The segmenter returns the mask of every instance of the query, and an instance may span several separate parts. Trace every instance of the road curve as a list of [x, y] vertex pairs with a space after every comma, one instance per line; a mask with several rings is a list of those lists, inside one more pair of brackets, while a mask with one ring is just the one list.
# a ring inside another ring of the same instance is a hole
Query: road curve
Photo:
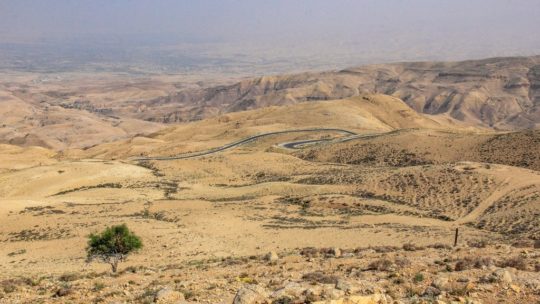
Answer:
[[[181, 154], [181, 155], [162, 157], [143, 157], [133, 158], [132, 160], [136, 161], [165, 160], [176, 160], [185, 159], [203, 156], [216, 153], [236, 147], [253, 141], [263, 137], [274, 135], [284, 134], [291, 133], [314, 132], [337, 132], [349, 135], [347, 138], [353, 137], [357, 135], [357, 134], [351, 131], [342, 129], [334, 128], [315, 128], [311, 129], [305, 129], [289, 130], [264, 133], [248, 137], [238, 141], [231, 143], [227, 144], [223, 146], [203, 151]], [[285, 143], [293, 148], [303, 143], [322, 141], [329, 141], [327, 140], [311, 140], [307, 141]]]
[[368, 138], [380, 136], [387, 133], [371, 133], [367, 134], [356, 134], [341, 138], [327, 139], [304, 140], [300, 141], [288, 142], [278, 144], [279, 147], [289, 149], [299, 149], [304, 148], [303, 146], [312, 144], [325, 143], [340, 143], [347, 142], [352, 140], [364, 138]]

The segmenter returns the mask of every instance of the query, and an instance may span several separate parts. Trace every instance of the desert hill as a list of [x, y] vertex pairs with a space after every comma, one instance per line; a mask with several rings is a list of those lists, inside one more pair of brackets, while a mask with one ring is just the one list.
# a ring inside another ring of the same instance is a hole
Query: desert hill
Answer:
[[208, 117], [220, 113], [232, 112], [269, 106], [289, 104], [304, 101], [313, 101], [345, 98], [367, 93], [377, 93], [391, 95], [401, 99], [418, 112], [429, 114], [447, 114], [454, 118], [471, 124], [501, 129], [536, 128], [540, 121], [539, 99], [540, 69], [540, 57], [527, 57], [497, 58], [458, 62], [428, 62], [385, 64], [357, 67], [334, 72], [310, 73], [280, 76], [266, 76], [251, 80], [247, 80], [231, 85], [182, 92], [140, 104], [148, 107], [135, 116], [141, 119], [164, 122], [186, 121]]
[[521, 131], [505, 133], [470, 132], [464, 131], [413, 129], [407, 129], [361, 138], [345, 142], [308, 149], [298, 152], [298, 156], [313, 161], [318, 161], [354, 164], [362, 164], [372, 166], [392, 166], [401, 167], [415, 165], [439, 164], [462, 161], [469, 161], [508, 165], [540, 171], [540, 130]]
[[0, 144], [0, 172], [20, 169], [56, 163], [55, 156], [57, 152], [40, 147], [23, 147], [11, 145]]
[[[433, 116], [416, 113], [402, 101], [394, 97], [383, 95], [365, 95], [341, 100], [323, 101], [315, 103], [306, 102], [290, 105], [269, 107], [248, 111], [229, 113], [205, 120], [190, 123], [182, 124], [159, 131], [148, 136], [139, 136], [132, 139], [98, 145], [80, 151], [76, 150], [65, 151], [65, 155], [77, 157], [123, 158], [138, 156], [166, 156], [202, 150], [220, 146], [236, 140], [261, 133], [303, 129], [338, 128], [359, 133], [380, 133], [405, 128], [449, 129], [464, 130], [477, 130], [445, 115]], [[282, 139], [286, 136], [297, 136], [299, 135], [280, 135]], [[300, 134], [306, 138], [306, 134]]]
[[[64, 149], [68, 147], [83, 147], [132, 136], [141, 133], [149, 133], [163, 128], [158, 124], [135, 119], [117, 117], [99, 107], [95, 107], [88, 103], [59, 101], [60, 97], [56, 93], [35, 91], [31, 88], [26, 87], [20, 83], [13, 84], [0, 83], [0, 143], [22, 146], [39, 146], [56, 150]], [[135, 93], [127, 95], [134, 97]], [[61, 95], [67, 99], [67, 95]]]
[[539, 111], [540, 56], [530, 57], [496, 58], [459, 62], [421, 62], [372, 65], [336, 71], [260, 77], [232, 83], [229, 79], [201, 81], [185, 77], [100, 74], [96, 75], [78, 74], [40, 74], [8, 72], [0, 77], [0, 143], [24, 146], [40, 146], [57, 150], [72, 148], [85, 148], [105, 142], [129, 138], [141, 134], [146, 135], [165, 128], [169, 125], [215, 117], [224, 114], [274, 106], [291, 105], [296, 103], [343, 99], [370, 94], [384, 94], [399, 98], [417, 112], [434, 116], [449, 117], [471, 126], [504, 130], [529, 129], [537, 128], [540, 120]]

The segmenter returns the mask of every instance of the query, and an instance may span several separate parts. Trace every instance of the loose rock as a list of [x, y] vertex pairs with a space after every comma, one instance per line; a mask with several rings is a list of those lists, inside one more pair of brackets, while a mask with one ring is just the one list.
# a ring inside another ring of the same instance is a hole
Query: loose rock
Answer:
[[262, 287], [257, 285], [247, 285], [239, 289], [233, 301], [233, 304], [264, 304], [268, 303], [267, 299], [268, 295], [267, 291]]
[[156, 303], [165, 304], [170, 304], [175, 303], [179, 301], [185, 300], [184, 295], [170, 287], [165, 287], [157, 292], [154, 298], [154, 302]]

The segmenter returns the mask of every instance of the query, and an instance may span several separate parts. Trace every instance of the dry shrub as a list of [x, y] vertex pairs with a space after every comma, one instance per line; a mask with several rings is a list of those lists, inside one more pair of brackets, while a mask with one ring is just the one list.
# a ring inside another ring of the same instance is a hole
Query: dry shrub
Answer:
[[356, 249], [341, 249], [341, 254], [344, 255], [357, 255]]
[[369, 263], [368, 270], [387, 271], [391, 270], [391, 269], [394, 265], [394, 263], [388, 259], [382, 258]]
[[302, 277], [303, 280], [308, 281], [313, 284], [313, 283], [328, 284], [336, 284], [338, 280], [338, 277], [333, 275], [328, 275], [321, 271], [315, 271], [317, 272], [313, 272], [305, 274]]
[[290, 297], [284, 296], [285, 297], [281, 297], [272, 301], [272, 304], [291, 304], [296, 303]]
[[394, 252], [399, 250], [399, 247], [393, 246], [377, 246], [375, 247], [371, 247], [375, 252], [380, 253], [385, 253]]
[[319, 255], [319, 250], [313, 247], [308, 247], [301, 249], [300, 254], [303, 256], [311, 258], [320, 256]]
[[448, 250], [452, 248], [450, 245], [441, 243], [437, 243], [435, 244], [429, 245], [428, 248], [439, 249], [444, 249]]
[[22, 278], [11, 279], [0, 281], [0, 294], [3, 292], [7, 294], [7, 293], [11, 293], [17, 291], [18, 287], [26, 285], [27, 286], [34, 287], [39, 285], [42, 279], [36, 280], [35, 280], [31, 278], [24, 277], [20, 277]]
[[454, 269], [456, 271], [461, 271], [476, 268], [480, 268], [489, 266], [494, 264], [492, 259], [489, 257], [467, 257], [457, 261], [455, 266]]
[[529, 240], [519, 240], [512, 243], [512, 246], [516, 248], [529, 248], [534, 246], [533, 242]]
[[17, 290], [19, 281], [18, 283], [16, 280], [5, 280], [1, 282], [0, 283], [0, 290], [1, 290], [5, 293], [11, 293]]
[[73, 291], [71, 287], [69, 286], [65, 286], [60, 288], [55, 292], [54, 297], [64, 297], [69, 295], [73, 293]]
[[520, 270], [527, 270], [528, 268], [528, 264], [525, 258], [524, 258], [520, 256], [516, 256], [516, 257], [509, 258], [501, 261], [498, 265], [498, 266], [503, 268], [510, 267]]
[[319, 253], [326, 257], [331, 256], [336, 256], [337, 254], [336, 249], [334, 248], [321, 248], [319, 251]]
[[468, 244], [469, 247], [478, 248], [486, 248], [489, 244], [490, 243], [486, 240], [475, 240], [473, 241], [469, 241]]
[[450, 283], [449, 284], [449, 288], [448, 293], [454, 296], [463, 297], [467, 296], [468, 294], [471, 290], [472, 285], [456, 282], [452, 282]]
[[424, 247], [418, 246], [414, 244], [410, 243], [407, 243], [402, 246], [403, 250], [408, 251], [414, 251], [426, 249]]
[[540, 249], [540, 238], [538, 241], [537, 239], [534, 243], [534, 248], [539, 249]]
[[70, 282], [75, 281], [80, 279], [81, 277], [79, 274], [75, 273], [65, 273], [59, 277], [59, 280], [63, 282]]
[[395, 263], [398, 267], [403, 268], [411, 265], [411, 261], [408, 259], [404, 257], [398, 257], [396, 258], [395, 259]]

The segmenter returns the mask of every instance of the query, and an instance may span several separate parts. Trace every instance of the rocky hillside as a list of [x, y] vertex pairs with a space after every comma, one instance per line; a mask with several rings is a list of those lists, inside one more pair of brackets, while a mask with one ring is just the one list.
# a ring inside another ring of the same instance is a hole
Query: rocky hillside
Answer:
[[469, 161], [508, 165], [540, 171], [540, 130], [531, 130], [496, 134], [488, 133], [439, 131], [411, 129], [409, 130], [400, 130], [353, 140], [299, 151], [296, 155], [306, 160], [375, 166], [384, 166], [405, 167], [409, 166], [441, 164], [462, 161]]
[[136, 118], [167, 123], [200, 119], [220, 113], [234, 112], [274, 105], [290, 104], [305, 101], [313, 101], [345, 98], [366, 93], [379, 93], [391, 95], [401, 99], [418, 112], [429, 114], [448, 114], [457, 119], [475, 125], [480, 125], [500, 129], [534, 128], [540, 126], [540, 56], [528, 57], [496, 58], [458, 62], [426, 62], [373, 65], [347, 69], [341, 71], [266, 77], [243, 81], [235, 84], [194, 90], [186, 90], [168, 96], [140, 102]]
[[304, 102], [343, 99], [365, 95], [371, 93], [390, 95], [402, 101], [417, 112], [430, 115], [435, 120], [451, 118], [465, 125], [503, 130], [540, 128], [540, 56], [530, 57], [498, 58], [459, 62], [428, 62], [373, 65], [347, 69], [339, 71], [263, 77], [236, 82], [205, 82], [191, 83], [189, 79], [163, 75], [145, 78], [134, 75], [100, 74], [56, 75], [8, 73], [0, 76], [0, 143], [22, 146], [39, 146], [60, 150], [68, 148], [84, 148], [113, 140], [130, 138], [139, 134], [149, 134], [166, 128], [168, 124], [198, 120], [223, 114], [273, 106], [289, 105]]

